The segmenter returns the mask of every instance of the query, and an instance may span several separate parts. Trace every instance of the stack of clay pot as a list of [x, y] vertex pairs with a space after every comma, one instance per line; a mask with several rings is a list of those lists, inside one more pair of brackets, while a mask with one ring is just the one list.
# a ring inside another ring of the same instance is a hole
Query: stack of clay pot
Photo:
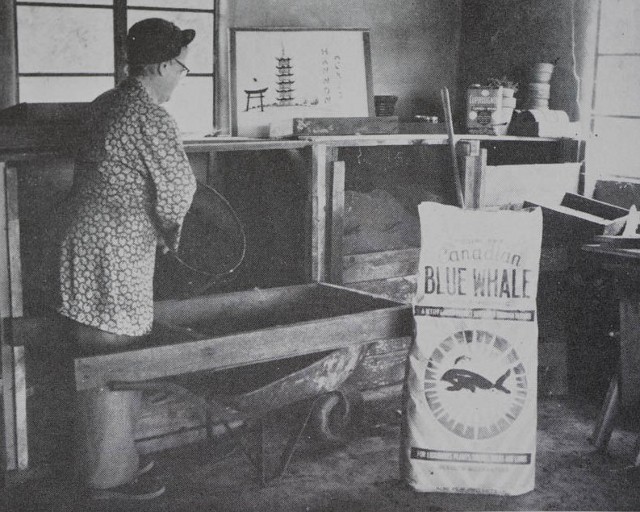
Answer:
[[531, 81], [528, 83], [527, 100], [524, 107], [529, 110], [545, 110], [549, 108], [550, 88], [550, 82], [554, 68], [554, 64], [550, 63], [537, 63], [532, 67], [530, 77]]

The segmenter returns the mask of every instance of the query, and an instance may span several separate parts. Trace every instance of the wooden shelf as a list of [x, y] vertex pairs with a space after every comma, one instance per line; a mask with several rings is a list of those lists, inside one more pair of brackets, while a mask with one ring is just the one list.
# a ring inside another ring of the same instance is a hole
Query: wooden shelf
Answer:
[[[315, 143], [320, 143], [338, 147], [344, 147], [348, 146], [352, 147], [386, 145], [444, 145], [448, 144], [448, 138], [446, 134], [389, 134], [385, 135], [355, 135], [333, 136], [311, 136], [300, 139]], [[534, 137], [498, 136], [484, 135], [461, 134], [455, 136], [456, 142], [470, 140], [498, 142], [556, 142], [564, 139], [556, 138]]]

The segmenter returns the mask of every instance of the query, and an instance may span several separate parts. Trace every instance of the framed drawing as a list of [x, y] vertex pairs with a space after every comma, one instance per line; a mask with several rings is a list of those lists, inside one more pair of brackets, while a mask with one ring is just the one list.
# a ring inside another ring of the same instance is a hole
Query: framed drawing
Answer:
[[369, 32], [363, 29], [231, 28], [230, 33], [230, 93], [232, 134], [237, 136], [268, 137], [270, 123], [296, 117], [365, 117], [374, 115], [371, 72]]

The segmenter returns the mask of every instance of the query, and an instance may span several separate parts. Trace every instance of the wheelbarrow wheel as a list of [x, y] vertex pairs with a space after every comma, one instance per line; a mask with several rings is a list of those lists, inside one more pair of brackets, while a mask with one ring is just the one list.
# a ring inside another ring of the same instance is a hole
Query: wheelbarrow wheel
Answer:
[[313, 438], [317, 441], [329, 445], [342, 445], [347, 442], [351, 427], [355, 418], [357, 405], [362, 399], [358, 391], [349, 390], [344, 392], [336, 391], [329, 394], [324, 397], [317, 403], [310, 419], [310, 427], [313, 433]]

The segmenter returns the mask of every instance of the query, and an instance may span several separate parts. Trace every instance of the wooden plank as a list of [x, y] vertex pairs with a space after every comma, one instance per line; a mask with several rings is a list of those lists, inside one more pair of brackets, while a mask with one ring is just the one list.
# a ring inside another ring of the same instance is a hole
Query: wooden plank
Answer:
[[114, 0], [113, 5], [113, 29], [115, 38], [114, 45], [114, 60], [116, 64], [115, 73], [115, 81], [117, 85], [127, 77], [127, 55], [126, 50], [127, 18], [127, 11], [126, 0]]
[[[309, 136], [301, 139], [318, 144], [328, 144], [335, 147], [357, 147], [380, 146], [423, 145], [447, 145], [449, 141], [447, 134], [390, 134], [386, 135], [355, 135], [333, 136]], [[464, 140], [475, 140], [495, 142], [505, 141], [506, 142], [555, 142], [559, 140], [558, 138], [545, 137], [530, 137], [462, 134], [454, 137], [455, 141]]]
[[640, 401], [640, 299], [636, 296], [627, 296], [620, 299], [620, 399], [623, 407], [635, 407]]
[[[5, 172], [7, 236], [9, 267], [10, 276], [11, 318], [21, 317], [23, 313], [22, 274], [20, 247], [20, 236], [17, 169], [13, 166], [7, 166]], [[12, 347], [13, 355], [13, 385], [16, 433], [17, 468], [21, 470], [28, 469], [28, 450], [26, 397], [26, 367], [24, 347], [20, 346]]]
[[4, 421], [3, 426], [4, 439], [3, 446], [3, 462], [5, 466], [2, 470], [15, 470], [18, 466], [18, 458], [16, 434], [16, 422], [14, 396], [14, 385], [15, 381], [13, 369], [13, 359], [14, 353], [12, 348], [7, 344], [3, 343], [1, 347], [2, 367], [2, 377], [3, 385], [2, 389]]
[[14, 393], [16, 432], [17, 469], [22, 470], [26, 470], [29, 465], [27, 410], [27, 394], [26, 371], [26, 364], [24, 347], [13, 347], [14, 375]]
[[311, 260], [310, 277], [312, 281], [326, 281], [326, 244], [327, 236], [326, 232], [327, 206], [327, 183], [329, 167], [333, 162], [333, 152], [331, 147], [324, 144], [315, 144], [312, 149], [312, 163], [311, 182], [309, 187], [311, 203], [311, 224], [312, 228], [311, 237]]
[[333, 163], [331, 174], [331, 196], [330, 229], [328, 236], [330, 245], [329, 254], [329, 282], [336, 283], [342, 283], [343, 279], [343, 253], [344, 219], [345, 197], [345, 161], [337, 161]]
[[222, 152], [245, 151], [257, 151], [281, 149], [285, 150], [290, 149], [298, 149], [310, 146], [312, 144], [308, 141], [286, 140], [277, 140], [254, 139], [239, 137], [212, 137], [205, 140], [190, 140], [184, 141], [184, 147], [187, 154], [192, 153], [215, 151]]
[[410, 248], [406, 249], [384, 251], [373, 253], [350, 255], [343, 256], [343, 283], [353, 283], [363, 281], [368, 281], [393, 277], [407, 276], [417, 274], [420, 248]]
[[374, 117], [301, 117], [287, 118], [270, 123], [269, 132], [269, 138], [292, 137], [302, 137], [318, 135], [370, 135], [395, 134], [399, 132], [398, 116], [386, 116]]
[[173, 326], [179, 325], [192, 329], [194, 338], [202, 337], [198, 333], [230, 334], [306, 321], [321, 321], [329, 317], [340, 316], [394, 306], [398, 305], [383, 298], [355, 292], [347, 288], [337, 287], [324, 283], [308, 284], [275, 288], [195, 297], [190, 299], [157, 302], [155, 315], [156, 321]]
[[4, 432], [3, 453], [6, 470], [14, 470], [18, 468], [14, 384], [14, 350], [9, 344], [9, 334], [5, 320], [11, 316], [11, 308], [9, 256], [7, 215], [6, 190], [6, 174], [7, 166], [5, 162], [0, 162], [0, 231], [1, 235], [0, 240], [0, 326], [3, 387], [2, 391], [4, 420]]
[[229, 88], [230, 80], [229, 73], [231, 68], [230, 65], [229, 28], [232, 21], [232, 14], [230, 8], [230, 3], [226, 0], [214, 0], [214, 22], [215, 26], [213, 32], [215, 38], [214, 45], [215, 50], [214, 67], [214, 75], [216, 78], [214, 81], [214, 127], [221, 130], [222, 134], [231, 134], [230, 92]]
[[384, 338], [394, 338], [410, 334], [412, 326], [410, 309], [407, 305], [332, 318], [322, 321], [314, 321], [183, 343], [97, 356], [76, 358], [75, 363], [76, 386], [77, 390], [99, 387], [112, 380], [129, 381], [146, 380], [199, 371], [225, 369], [361, 344]]
[[10, 278], [11, 312], [11, 317], [21, 317], [23, 313], [22, 274], [20, 248], [20, 236], [17, 169], [12, 166], [7, 166], [6, 171], [6, 197], [7, 219], [7, 231]]
[[478, 188], [480, 184], [481, 167], [482, 163], [481, 158], [481, 150], [479, 141], [459, 141], [456, 146], [456, 151], [461, 167], [460, 171], [464, 180], [464, 192], [465, 204], [467, 208], [472, 209], [478, 208], [479, 193]]
[[561, 202], [561, 206], [567, 207], [576, 210], [609, 220], [615, 220], [628, 214], [628, 210], [624, 208], [605, 202], [572, 193], [566, 193]]
[[183, 300], [169, 300], [156, 302], [154, 306], [154, 317], [156, 321], [171, 324], [197, 321], [207, 316], [212, 317], [222, 316], [228, 313], [239, 318], [259, 309], [270, 310], [285, 302], [305, 301], [312, 296], [313, 290], [319, 285], [312, 283], [307, 284], [251, 290], [201, 296]]
[[9, 251], [7, 235], [8, 231], [8, 227], [6, 193], [6, 172], [8, 167], [5, 162], [0, 162], [0, 231], [2, 234], [0, 241], [0, 318], [7, 318], [11, 316], [11, 306], [9, 256]]
[[18, 103], [18, 75], [17, 56], [16, 13], [15, 2], [8, 0], [0, 0], [0, 69], [2, 69], [2, 74], [0, 74], [0, 110], [9, 107]]
[[416, 293], [417, 281], [417, 275], [391, 278], [353, 283], [349, 284], [351, 288], [358, 290], [376, 294], [398, 302], [410, 303]]

